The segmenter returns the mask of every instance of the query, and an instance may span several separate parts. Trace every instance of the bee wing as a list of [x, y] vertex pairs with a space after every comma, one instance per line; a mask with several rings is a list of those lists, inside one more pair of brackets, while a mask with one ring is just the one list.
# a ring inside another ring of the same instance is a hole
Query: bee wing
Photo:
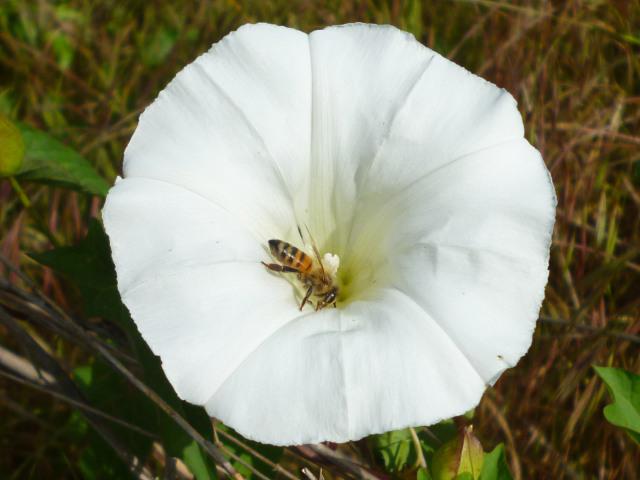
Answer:
[[[307, 225], [305, 225], [305, 228], [309, 237], [314, 253], [320, 266], [323, 277], [325, 277], [326, 276], [321, 258], [320, 254], [314, 239], [313, 238]], [[300, 227], [298, 226], [299, 233], [302, 235], [300, 231]]]

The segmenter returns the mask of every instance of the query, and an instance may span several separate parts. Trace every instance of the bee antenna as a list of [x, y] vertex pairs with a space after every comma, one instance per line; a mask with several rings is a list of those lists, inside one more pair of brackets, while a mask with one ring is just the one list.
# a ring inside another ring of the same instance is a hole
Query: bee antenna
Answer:
[[304, 244], [304, 238], [299, 224], [297, 224], [297, 229], [300, 237]]

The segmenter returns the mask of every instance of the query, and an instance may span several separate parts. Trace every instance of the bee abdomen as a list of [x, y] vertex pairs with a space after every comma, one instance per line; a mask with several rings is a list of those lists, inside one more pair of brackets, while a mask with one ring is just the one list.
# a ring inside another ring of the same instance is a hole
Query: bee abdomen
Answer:
[[312, 259], [305, 253], [296, 247], [282, 240], [273, 239], [268, 241], [272, 255], [283, 264], [299, 270], [305, 272], [311, 269], [312, 265]]

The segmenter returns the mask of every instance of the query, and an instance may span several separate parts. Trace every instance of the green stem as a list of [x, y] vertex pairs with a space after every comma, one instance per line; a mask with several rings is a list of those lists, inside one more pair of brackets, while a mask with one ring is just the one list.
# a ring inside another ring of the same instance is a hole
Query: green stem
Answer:
[[12, 187], [15, 191], [24, 207], [27, 209], [31, 207], [31, 203], [28, 197], [14, 176], [10, 176], [8, 179]]

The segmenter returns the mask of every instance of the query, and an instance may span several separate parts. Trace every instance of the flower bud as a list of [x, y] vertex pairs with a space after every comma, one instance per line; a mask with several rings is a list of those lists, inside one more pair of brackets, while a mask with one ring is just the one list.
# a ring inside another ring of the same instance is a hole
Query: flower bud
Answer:
[[432, 471], [434, 480], [453, 480], [462, 474], [470, 474], [474, 480], [479, 478], [482, 467], [484, 456], [484, 452], [480, 442], [473, 434], [471, 425], [464, 429], [457, 438], [445, 444], [435, 452], [432, 462]]
[[0, 114], [0, 178], [13, 175], [18, 172], [23, 162], [25, 150], [24, 142], [21, 134], [18, 128], [7, 118]]

